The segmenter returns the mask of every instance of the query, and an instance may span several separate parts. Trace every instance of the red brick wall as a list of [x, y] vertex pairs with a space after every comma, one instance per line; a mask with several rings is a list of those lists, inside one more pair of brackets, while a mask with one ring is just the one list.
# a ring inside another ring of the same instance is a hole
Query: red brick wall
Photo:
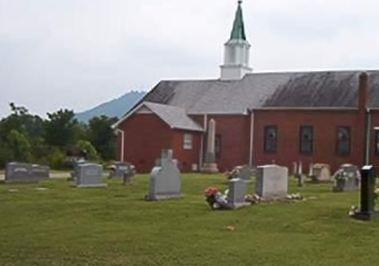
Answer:
[[[254, 117], [254, 138], [253, 163], [257, 165], [275, 163], [291, 167], [294, 161], [303, 161], [303, 170], [307, 172], [309, 163], [329, 163], [334, 171], [343, 163], [353, 163], [359, 166], [363, 165], [365, 150], [365, 128], [364, 113], [356, 111], [313, 111], [301, 110], [297, 111], [285, 110], [256, 110]], [[155, 161], [160, 155], [161, 149], [173, 148], [175, 158], [179, 160], [183, 171], [190, 171], [193, 163], [199, 164], [199, 158], [202, 134], [198, 132], [193, 132], [193, 150], [183, 150], [183, 136], [186, 131], [172, 129], [156, 116], [152, 114], [136, 114], [120, 125], [125, 132], [125, 159], [135, 164], [139, 172], [149, 172], [153, 166]], [[221, 172], [230, 169], [235, 166], [248, 163], [249, 159], [250, 127], [250, 116], [234, 115], [207, 115], [208, 121], [213, 118], [216, 122], [216, 134], [221, 135], [221, 155], [217, 162]], [[299, 131], [301, 125], [312, 125], [314, 129], [314, 150], [312, 155], [299, 154]], [[341, 156], [336, 153], [337, 131], [338, 126], [351, 126], [351, 151], [349, 156]], [[275, 154], [264, 153], [264, 129], [265, 125], [276, 125], [278, 129], [278, 148]], [[374, 133], [372, 132], [372, 145], [371, 157], [375, 163], [379, 165], [379, 157], [374, 155]], [[379, 126], [379, 111], [375, 117], [374, 114], [372, 127]], [[195, 120], [202, 121], [202, 116], [196, 116]], [[206, 145], [206, 137], [205, 135], [204, 152]]]
[[[364, 118], [361, 112], [355, 111], [285, 111], [281, 110], [269, 111], [255, 111], [254, 147], [253, 154], [255, 164], [259, 165], [271, 163], [275, 163], [291, 167], [294, 161], [303, 161], [303, 170], [308, 171], [309, 163], [327, 163], [331, 165], [333, 171], [337, 169], [342, 163], [352, 163], [361, 166], [364, 160], [364, 139], [365, 125]], [[300, 154], [299, 149], [300, 142], [299, 137], [300, 125], [312, 125], [314, 129], [314, 150], [312, 155], [308, 155]], [[337, 133], [337, 126], [351, 126], [351, 151], [349, 156], [341, 156], [336, 153]], [[278, 128], [278, 141], [277, 152], [273, 154], [264, 153], [264, 127], [268, 125], [276, 125]]]
[[[183, 135], [188, 131], [177, 130], [173, 130], [155, 114], [134, 114], [121, 124], [119, 128], [125, 132], [125, 139], [124, 150], [125, 154], [123, 160], [130, 162], [136, 166], [138, 173], [150, 172], [155, 163], [156, 159], [160, 157], [161, 151], [163, 149], [173, 149], [174, 157], [179, 160], [182, 171], [191, 171], [191, 165], [199, 162], [200, 139], [201, 133], [195, 132], [190, 132], [193, 136], [193, 150], [183, 150]], [[121, 146], [120, 133], [118, 138], [119, 147]], [[118, 150], [118, 154], [120, 154], [120, 147]]]
[[138, 172], [149, 172], [154, 165], [156, 159], [160, 157], [161, 151], [163, 149], [167, 149], [171, 148], [172, 132], [170, 128], [160, 119], [156, 115], [150, 114], [135, 114], [130, 117], [119, 126], [120, 129], [124, 130], [125, 134], [125, 143], [124, 147], [125, 151], [124, 160], [130, 162], [135, 165]]
[[[188, 172], [192, 171], [192, 164], [199, 164], [200, 144], [202, 133], [196, 132], [192, 132], [180, 130], [174, 130], [173, 135], [172, 148], [174, 152], [174, 157], [179, 160], [179, 164], [181, 171]], [[193, 136], [193, 144], [191, 150], [187, 150], [183, 149], [184, 137], [185, 132]]]
[[[221, 137], [221, 154], [219, 159], [217, 159], [218, 166], [220, 171], [224, 172], [224, 171], [233, 169], [235, 166], [247, 164], [249, 161], [249, 154], [250, 132], [250, 116], [236, 115], [218, 115], [212, 116], [208, 115], [208, 121], [213, 118], [216, 122], [216, 134], [219, 134]], [[204, 143], [204, 149], [206, 149], [206, 143]]]

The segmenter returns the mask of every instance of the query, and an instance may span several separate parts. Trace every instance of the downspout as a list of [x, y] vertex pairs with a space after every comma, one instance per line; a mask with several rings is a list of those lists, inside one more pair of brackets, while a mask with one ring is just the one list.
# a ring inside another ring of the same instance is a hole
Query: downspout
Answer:
[[249, 154], [249, 166], [252, 167], [253, 165], [253, 154], [254, 136], [254, 114], [253, 110], [250, 110], [250, 133]]
[[122, 130], [118, 128], [115, 130], [116, 134], [120, 134], [121, 136], [121, 142], [120, 157], [120, 161], [123, 162], [124, 160], [124, 152], [125, 146], [124, 148], [125, 138], [125, 134], [124, 130]]
[[365, 140], [366, 144], [365, 155], [365, 165], [370, 165], [370, 156], [371, 138], [371, 127], [372, 123], [371, 116], [371, 110], [369, 109], [367, 109], [366, 114], [366, 124], [365, 131], [366, 129]]
[[370, 161], [370, 146], [371, 116], [370, 112], [367, 107], [368, 103], [369, 78], [367, 73], [366, 72], [362, 72], [359, 76], [358, 105], [358, 109], [359, 115], [363, 121], [362, 120], [365, 131], [363, 137], [363, 144], [362, 142], [364, 149], [363, 160], [364, 164], [368, 165]]

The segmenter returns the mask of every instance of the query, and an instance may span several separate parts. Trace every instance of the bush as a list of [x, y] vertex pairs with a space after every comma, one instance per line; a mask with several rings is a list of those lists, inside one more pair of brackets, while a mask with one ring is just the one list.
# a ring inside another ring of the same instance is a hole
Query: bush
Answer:
[[48, 159], [49, 164], [52, 169], [63, 169], [67, 166], [66, 165], [67, 158], [64, 152], [57, 148], [54, 148]]
[[9, 148], [9, 147], [4, 144], [0, 144], [0, 169], [4, 169], [6, 165], [7, 162], [11, 161], [10, 154], [12, 154], [12, 153]]
[[99, 161], [100, 159], [100, 157], [98, 153], [92, 144], [88, 141], [83, 140], [79, 140], [76, 145], [77, 148], [86, 152], [87, 154], [87, 159], [91, 161]]

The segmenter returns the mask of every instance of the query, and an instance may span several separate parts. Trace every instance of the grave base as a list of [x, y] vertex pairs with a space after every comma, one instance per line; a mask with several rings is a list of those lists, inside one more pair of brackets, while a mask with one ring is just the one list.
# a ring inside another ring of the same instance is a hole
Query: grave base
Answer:
[[378, 212], [358, 212], [356, 213], [351, 217], [358, 220], [367, 221], [373, 220], [377, 218], [378, 218]]
[[283, 195], [269, 196], [261, 196], [260, 199], [262, 202], [266, 202], [281, 201], [286, 199], [287, 198], [287, 194]]
[[162, 200], [177, 199], [182, 198], [182, 194], [156, 194], [154, 195], [146, 195], [145, 198], [148, 201], [158, 201]]
[[103, 188], [109, 186], [106, 184], [83, 184], [81, 185], [73, 185], [76, 186], [78, 188]]
[[219, 173], [218, 167], [216, 163], [204, 163], [202, 169], [201, 169], [203, 173], [213, 174], [218, 173]]
[[345, 188], [333, 187], [333, 190], [331, 191], [336, 192], [350, 192], [359, 191], [359, 187], [353, 188]]
[[47, 177], [46, 179], [32, 180], [6, 180], [5, 178], [4, 183], [9, 184], [37, 184], [42, 181], [47, 180]]
[[231, 203], [227, 205], [229, 207], [227, 208], [233, 209], [237, 209], [242, 208], [248, 206], [249, 206], [252, 204], [248, 202], [244, 202], [242, 203]]

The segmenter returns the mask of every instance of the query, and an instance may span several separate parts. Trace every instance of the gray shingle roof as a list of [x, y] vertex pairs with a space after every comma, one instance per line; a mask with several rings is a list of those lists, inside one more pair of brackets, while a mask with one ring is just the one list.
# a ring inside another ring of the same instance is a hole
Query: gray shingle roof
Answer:
[[195, 131], [204, 131], [196, 122], [194, 122], [191, 118], [187, 116], [185, 109], [178, 107], [147, 102], [145, 102], [141, 105], [145, 106], [158, 116], [172, 128], [188, 130]]
[[[268, 107], [357, 107], [358, 101], [358, 78], [361, 71], [329, 71], [325, 72], [270, 73], [255, 73], [246, 75], [242, 80], [232, 81], [210, 80], [200, 80], [162, 81], [149, 93], [145, 96], [144, 101], [170, 105], [184, 108], [188, 114], [245, 114], [248, 109]], [[366, 71], [369, 75], [371, 93], [369, 107], [379, 107], [379, 71]]]

